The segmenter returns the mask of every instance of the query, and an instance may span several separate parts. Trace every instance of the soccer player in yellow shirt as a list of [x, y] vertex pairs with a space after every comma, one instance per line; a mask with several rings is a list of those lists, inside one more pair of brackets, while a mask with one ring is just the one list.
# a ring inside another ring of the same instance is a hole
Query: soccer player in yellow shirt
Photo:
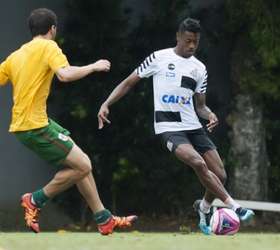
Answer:
[[53, 11], [43, 8], [32, 10], [28, 22], [33, 39], [11, 54], [6, 59], [0, 66], [0, 86], [6, 84], [9, 80], [12, 84], [13, 90], [13, 98], [12, 119], [9, 131], [13, 133], [19, 141], [50, 163], [58, 165], [63, 164], [65, 168], [57, 172], [53, 179], [46, 185], [42, 188], [32, 193], [24, 194], [21, 199], [21, 204], [24, 209], [26, 225], [33, 231], [37, 233], [40, 232], [39, 223], [39, 213], [44, 204], [51, 198], [75, 184], [77, 185], [78, 189], [87, 202], [94, 215], [100, 233], [105, 235], [112, 233], [115, 227], [124, 227], [129, 226], [138, 217], [134, 216], [123, 217], [113, 216], [109, 210], [105, 209], [99, 197], [95, 182], [92, 173], [92, 164], [89, 158], [75, 143], [70, 137], [70, 132], [65, 129], [55, 122], [48, 118], [46, 102], [49, 95], [51, 83], [55, 73], [61, 82], [69, 82], [81, 79], [92, 73], [103, 71], [107, 72], [111, 69], [109, 60], [98, 60], [97, 62], [84, 66], [71, 66], [62, 51], [54, 40], [56, 36], [57, 22], [57, 16]]

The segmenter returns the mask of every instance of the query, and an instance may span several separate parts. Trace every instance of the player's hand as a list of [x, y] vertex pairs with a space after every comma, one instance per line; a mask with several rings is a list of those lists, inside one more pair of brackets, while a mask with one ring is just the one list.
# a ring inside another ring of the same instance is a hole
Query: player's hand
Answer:
[[213, 128], [217, 126], [219, 122], [217, 117], [212, 111], [209, 115], [209, 122], [206, 126], [208, 131], [211, 132], [213, 131]]
[[103, 71], [107, 72], [110, 71], [111, 65], [110, 61], [102, 59], [100, 60], [99, 60], [94, 63], [93, 62], [93, 67], [94, 71], [99, 72]]
[[99, 125], [98, 128], [101, 129], [104, 127], [104, 123], [112, 124], [111, 123], [109, 119], [108, 121], [109, 110], [108, 106], [106, 104], [102, 104], [98, 113], [98, 121]]

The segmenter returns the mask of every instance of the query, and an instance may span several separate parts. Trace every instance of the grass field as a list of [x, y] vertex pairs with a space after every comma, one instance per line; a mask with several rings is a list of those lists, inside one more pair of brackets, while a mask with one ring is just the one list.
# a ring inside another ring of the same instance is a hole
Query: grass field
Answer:
[[58, 233], [41, 233], [37, 235], [30, 233], [0, 233], [0, 250], [185, 250], [183, 249], [192, 250], [273, 250], [280, 250], [280, 234], [246, 234], [240, 233], [234, 236], [206, 236], [196, 233], [188, 234], [166, 233], [142, 233], [138, 232], [126, 233], [114, 233], [114, 235], [104, 237], [96, 233], [75, 233], [62, 232]]

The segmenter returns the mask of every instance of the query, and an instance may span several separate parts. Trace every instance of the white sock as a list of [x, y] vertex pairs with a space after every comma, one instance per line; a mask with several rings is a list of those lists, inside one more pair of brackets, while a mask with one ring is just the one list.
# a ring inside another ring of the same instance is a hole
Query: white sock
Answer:
[[211, 204], [208, 202], [203, 198], [201, 202], [200, 203], [199, 209], [204, 213], [206, 213], [206, 214], [210, 212], [210, 210]]
[[31, 197], [31, 203], [34, 205], [36, 205], [36, 203], [33, 198], [33, 194]]
[[229, 196], [224, 202], [225, 204], [229, 206], [229, 208], [230, 208], [235, 211], [237, 211], [235, 210], [241, 207], [235, 200], [234, 200]]

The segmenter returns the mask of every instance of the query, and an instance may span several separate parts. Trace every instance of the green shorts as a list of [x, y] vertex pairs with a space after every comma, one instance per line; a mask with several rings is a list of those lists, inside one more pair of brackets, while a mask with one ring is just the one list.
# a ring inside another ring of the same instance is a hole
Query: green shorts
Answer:
[[45, 127], [33, 130], [16, 132], [14, 133], [19, 141], [37, 154], [43, 159], [52, 164], [58, 165], [62, 163], [66, 158], [73, 146], [73, 142], [69, 138], [70, 132], [62, 127], [51, 119], [49, 119], [49, 124]]

